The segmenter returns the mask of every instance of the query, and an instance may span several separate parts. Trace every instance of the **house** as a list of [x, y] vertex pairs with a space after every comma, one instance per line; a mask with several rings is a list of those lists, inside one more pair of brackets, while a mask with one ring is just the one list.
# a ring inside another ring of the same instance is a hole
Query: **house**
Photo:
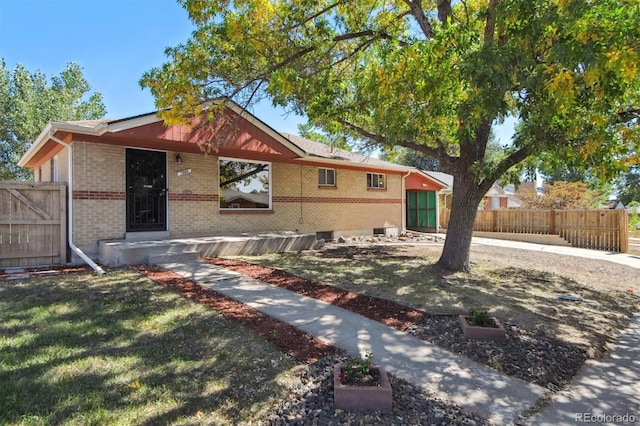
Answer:
[[624, 209], [626, 208], [624, 204], [621, 200], [618, 200], [615, 196], [611, 196], [613, 197], [610, 197], [609, 202], [604, 208], [606, 209], [610, 209], [617, 210]]
[[[417, 169], [338, 149], [292, 135], [279, 133], [234, 103], [228, 102], [223, 116], [213, 124], [194, 119], [193, 125], [167, 125], [154, 113], [115, 120], [98, 120], [48, 123], [18, 164], [34, 169], [35, 181], [60, 181], [68, 184], [69, 241], [74, 261], [99, 258], [100, 241], [115, 240], [171, 239], [184, 237], [271, 231], [288, 231], [334, 237], [342, 235], [370, 235], [374, 233], [397, 233], [407, 228], [407, 219], [422, 229], [438, 230], [438, 192], [446, 185]], [[214, 142], [217, 146], [210, 152], [202, 151], [203, 141]], [[236, 179], [227, 179], [231, 172], [236, 174]]]
[[504, 187], [495, 182], [484, 197], [480, 209], [487, 210], [494, 210], [508, 208], [519, 208], [523, 204], [516, 194], [514, 185], [509, 184]]
[[[498, 183], [494, 183], [484, 196], [483, 200], [479, 206], [479, 210], [494, 210], [502, 208], [518, 208], [522, 206], [522, 202], [516, 194], [514, 185], [509, 184], [504, 187], [500, 186]], [[433, 171], [424, 171], [424, 173], [433, 178], [446, 185], [439, 193], [440, 197], [439, 203], [442, 208], [451, 209], [451, 199], [453, 192], [454, 180], [453, 176], [446, 173]], [[527, 182], [521, 184], [524, 186]]]

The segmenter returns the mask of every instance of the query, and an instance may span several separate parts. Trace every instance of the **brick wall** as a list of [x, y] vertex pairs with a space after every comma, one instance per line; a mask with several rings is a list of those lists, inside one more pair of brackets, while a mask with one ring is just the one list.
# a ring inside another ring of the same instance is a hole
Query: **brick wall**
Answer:
[[126, 214], [125, 205], [125, 187], [126, 183], [125, 156], [125, 147], [81, 142], [73, 142], [73, 228], [75, 244], [90, 255], [97, 252], [97, 241], [101, 239], [122, 238], [124, 234]]
[[[168, 172], [168, 227], [172, 237], [206, 235], [229, 232], [286, 231], [310, 232], [327, 231], [359, 231], [371, 233], [373, 228], [390, 227], [402, 227], [401, 174], [386, 174], [386, 190], [366, 189], [366, 171], [336, 169], [336, 186], [327, 188], [318, 186], [318, 167], [293, 164], [271, 163], [273, 209], [256, 211], [220, 211], [218, 193], [218, 157], [181, 153], [182, 163], [175, 163], [175, 153], [169, 152], [167, 156]], [[124, 147], [74, 141], [74, 242], [89, 254], [97, 252], [98, 239], [122, 238], [125, 232], [126, 220], [125, 187], [126, 183], [125, 152]]]

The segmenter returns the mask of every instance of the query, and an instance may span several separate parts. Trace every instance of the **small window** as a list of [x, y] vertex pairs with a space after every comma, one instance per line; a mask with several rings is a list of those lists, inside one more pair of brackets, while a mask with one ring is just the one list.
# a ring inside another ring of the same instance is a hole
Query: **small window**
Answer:
[[329, 169], [319, 168], [318, 171], [318, 184], [322, 186], [336, 186], [335, 171], [334, 169]]
[[382, 189], [386, 188], [385, 187], [385, 175], [383, 174], [371, 173], [367, 173], [367, 188]]

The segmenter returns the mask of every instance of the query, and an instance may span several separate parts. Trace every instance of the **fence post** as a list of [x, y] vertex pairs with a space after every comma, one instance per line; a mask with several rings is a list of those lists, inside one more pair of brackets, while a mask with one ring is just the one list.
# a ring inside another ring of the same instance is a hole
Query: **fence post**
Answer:
[[620, 213], [618, 223], [619, 221], [619, 229], [620, 241], [619, 248], [621, 253], [629, 253], [629, 224], [628, 226], [629, 215], [628, 210], [624, 209], [619, 210]]
[[555, 225], [555, 211], [552, 209], [551, 209], [549, 215], [550, 213], [549, 222], [549, 233], [550, 235], [554, 235], [556, 234]]

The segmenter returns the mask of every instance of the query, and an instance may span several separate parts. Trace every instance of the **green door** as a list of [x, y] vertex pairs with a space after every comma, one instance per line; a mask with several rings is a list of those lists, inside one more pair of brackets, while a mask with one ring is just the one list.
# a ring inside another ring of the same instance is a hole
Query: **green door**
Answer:
[[411, 191], [407, 193], [407, 226], [410, 228], [414, 228], [418, 229], [423, 228], [436, 228], [437, 211], [436, 200], [436, 193], [433, 191]]

